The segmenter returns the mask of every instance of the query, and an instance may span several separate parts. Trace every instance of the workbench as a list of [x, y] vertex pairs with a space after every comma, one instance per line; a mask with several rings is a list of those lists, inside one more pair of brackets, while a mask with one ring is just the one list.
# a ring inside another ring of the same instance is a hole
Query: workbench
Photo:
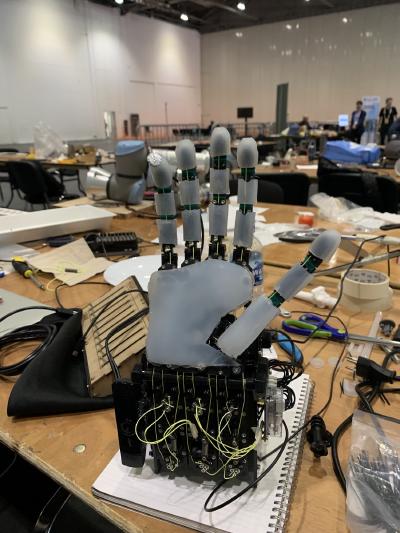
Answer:
[[[11, 419], [6, 416], [7, 402], [13, 383], [0, 379], [0, 441], [32, 463], [125, 531], [137, 533], [177, 533], [189, 530], [170, 523], [103, 502], [95, 498], [91, 493], [92, 484], [119, 448], [113, 410], [25, 419]], [[287, 529], [289, 533], [332, 532], [346, 532], [345, 497], [334, 475], [330, 456], [316, 460], [306, 444], [304, 450], [291, 500], [290, 513]], [[342, 344], [313, 339], [302, 347], [306, 369], [315, 383], [314, 398], [311, 409], [312, 415], [327, 401], [333, 368], [330, 359], [339, 355], [342, 349]], [[263, 248], [264, 261], [274, 264], [264, 268], [265, 292], [269, 292], [275, 283], [293, 263], [303, 258], [308, 245], [280, 243]], [[332, 432], [356, 407], [357, 400], [341, 395], [340, 383], [343, 377], [351, 378], [352, 374], [346, 363], [341, 366], [334, 385], [332, 402], [325, 417], [327, 428]], [[40, 290], [30, 280], [23, 280], [16, 274], [11, 274], [0, 280], [1, 287], [53, 306], [57, 304], [53, 292]], [[107, 291], [107, 287], [93, 285], [66, 287], [59, 292], [64, 306], [80, 307], [100, 296]], [[135, 231], [142, 239], [150, 240], [157, 236], [156, 220], [146, 218], [114, 219], [112, 231]], [[342, 318], [353, 333], [367, 334], [373, 315], [366, 313], [350, 313], [339, 306], [336, 314]], [[271, 209], [266, 214], [268, 222], [292, 222], [298, 207], [285, 205], [263, 204]], [[397, 417], [400, 410], [400, 399], [393, 394], [390, 407], [379, 400], [376, 405], [376, 411]], [[400, 295], [395, 291], [393, 308], [383, 315], [400, 323]], [[324, 284], [331, 295], [335, 294], [338, 282], [337, 278], [317, 277], [315, 285]], [[295, 299], [284, 305], [289, 310], [320, 311], [311, 305]], [[327, 266], [333, 266], [352, 260], [349, 255], [340, 250]], [[345, 466], [350, 434], [347, 432], [340, 447], [340, 455]], [[309, 363], [316, 355], [325, 362], [323, 368], [316, 368]], [[392, 259], [392, 279], [399, 279], [400, 268]], [[159, 253], [158, 248], [146, 245], [141, 254]], [[375, 348], [372, 357], [380, 363], [383, 359], [383, 352]], [[84, 454], [74, 452], [78, 444], [85, 444]], [[317, 226], [335, 227], [323, 221], [316, 221]], [[372, 267], [386, 271], [386, 262]], [[273, 323], [273, 327], [280, 327], [281, 319], [277, 318]]]
[[[305, 174], [309, 177], [310, 183], [318, 183], [317, 168], [302, 169], [297, 168], [297, 165], [318, 165], [318, 159], [310, 163], [307, 156], [299, 156], [295, 158], [294, 157], [296, 166], [292, 166], [288, 164], [277, 166], [261, 164], [257, 165], [255, 169], [256, 174], [259, 178], [266, 177], [272, 174], [276, 175], [282, 173], [301, 173]], [[400, 185], [400, 176], [397, 176], [393, 168], [372, 168], [361, 165], [357, 165], [356, 168], [368, 172], [374, 173], [385, 176], [389, 176], [396, 180]], [[237, 176], [241, 174], [239, 169], [233, 169], [232, 174]]]

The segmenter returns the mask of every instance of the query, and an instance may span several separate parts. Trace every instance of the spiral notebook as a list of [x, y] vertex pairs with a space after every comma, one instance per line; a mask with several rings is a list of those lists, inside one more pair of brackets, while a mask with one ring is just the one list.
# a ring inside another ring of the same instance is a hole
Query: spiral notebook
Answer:
[[[216, 512], [208, 513], [203, 510], [203, 505], [214, 485], [212, 478], [195, 480], [171, 474], [154, 474], [152, 467], [152, 457], [147, 457], [144, 467], [140, 470], [121, 465], [119, 451], [93, 484], [92, 491], [95, 496], [116, 504], [199, 531], [241, 533], [248, 531], [255, 533], [274, 533], [284, 531], [288, 515], [291, 493], [301, 455], [304, 432], [297, 435], [287, 446], [279, 461], [267, 476], [259, 483], [256, 490], [251, 490], [233, 503]], [[291, 434], [305, 422], [308, 413], [313, 387], [309, 375], [303, 375], [291, 384], [296, 396], [296, 403], [293, 409], [284, 413], [285, 421]], [[212, 503], [214, 507], [234, 495], [247, 485], [246, 481], [235, 482], [220, 492]], [[263, 454], [277, 446], [284, 438], [271, 437], [267, 444], [263, 443], [258, 453]], [[264, 461], [260, 467], [259, 474], [267, 466], [268, 462]]]

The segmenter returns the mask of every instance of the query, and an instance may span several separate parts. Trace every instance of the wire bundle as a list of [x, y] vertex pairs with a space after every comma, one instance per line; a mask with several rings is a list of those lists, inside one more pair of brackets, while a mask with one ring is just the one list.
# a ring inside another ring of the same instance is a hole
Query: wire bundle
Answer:
[[[38, 323], [32, 325], [20, 327], [0, 337], [0, 350], [23, 342], [42, 341], [35, 349], [22, 360], [11, 365], [0, 366], [0, 375], [5, 376], [15, 376], [21, 374], [26, 367], [45, 349], [46, 349], [53, 340], [57, 332], [56, 326], [42, 323]], [[4, 321], [8, 318], [18, 313], [30, 310], [42, 310], [56, 311], [56, 309], [45, 306], [32, 306], [18, 309], [7, 314], [0, 318], [0, 323]]]

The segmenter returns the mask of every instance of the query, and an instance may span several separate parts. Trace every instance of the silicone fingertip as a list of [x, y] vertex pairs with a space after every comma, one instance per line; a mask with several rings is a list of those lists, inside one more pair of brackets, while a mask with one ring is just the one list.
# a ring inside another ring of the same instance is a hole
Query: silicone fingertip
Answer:
[[181, 170], [191, 169], [196, 167], [196, 154], [194, 144], [188, 139], [184, 139], [177, 144], [176, 151], [176, 155], [178, 166]]
[[223, 156], [231, 153], [231, 137], [229, 132], [226, 128], [222, 127], [216, 127], [213, 131], [211, 136], [210, 147], [210, 153], [212, 157]]
[[253, 168], [257, 165], [258, 161], [258, 150], [256, 141], [252, 138], [243, 138], [240, 142], [238, 146], [237, 154], [237, 158], [238, 164], [240, 168]]

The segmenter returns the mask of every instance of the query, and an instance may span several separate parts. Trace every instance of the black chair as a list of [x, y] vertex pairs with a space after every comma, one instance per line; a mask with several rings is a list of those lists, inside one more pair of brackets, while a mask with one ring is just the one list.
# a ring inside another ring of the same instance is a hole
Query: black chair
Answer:
[[259, 177], [259, 182], [267, 182], [279, 185], [283, 191], [284, 199], [281, 203], [293, 205], [301, 205], [306, 206], [308, 202], [309, 187], [310, 187], [309, 177], [303, 173], [296, 173], [285, 172], [283, 173], [276, 173], [266, 174]]
[[[16, 190], [21, 198], [32, 205], [41, 204], [45, 209], [49, 208], [51, 203], [57, 202], [63, 199], [72, 199], [80, 196], [74, 195], [64, 195], [64, 186], [51, 174], [45, 171], [38, 161], [14, 161], [8, 163], [7, 167], [9, 173], [12, 190]], [[13, 194], [12, 197], [7, 207], [11, 204], [13, 198]]]
[[[11, 187], [10, 180], [8, 173], [9, 172], [4, 172], [0, 171], [0, 197], [2, 202], [4, 202], [4, 197], [2, 188], [1, 184], [6, 182], [9, 186], [10, 184], [11, 192], [11, 199], [12, 201], [13, 192]], [[4, 147], [0, 147], [0, 153], [16, 153], [20, 152], [18, 150], [14, 148]]]
[[78, 189], [85, 196], [85, 192], [81, 184], [80, 178], [79, 169], [75, 168], [63, 168], [59, 167], [57, 171], [60, 177], [61, 181], [63, 185], [68, 182], [75, 181], [76, 181]]
[[[284, 193], [282, 188], [277, 184], [259, 180], [258, 185], [258, 194], [257, 201], [265, 203], [273, 203], [280, 204], [284, 203]], [[237, 195], [238, 189], [238, 179], [230, 179], [230, 195]]]
[[399, 209], [399, 196], [398, 185], [395, 179], [389, 176], [385, 176], [370, 172], [365, 172], [359, 169], [355, 169], [339, 167], [334, 163], [324, 158], [320, 158], [318, 173], [318, 190], [334, 197], [343, 197], [351, 201], [360, 206], [367, 207], [372, 207], [375, 211], [397, 213]]

